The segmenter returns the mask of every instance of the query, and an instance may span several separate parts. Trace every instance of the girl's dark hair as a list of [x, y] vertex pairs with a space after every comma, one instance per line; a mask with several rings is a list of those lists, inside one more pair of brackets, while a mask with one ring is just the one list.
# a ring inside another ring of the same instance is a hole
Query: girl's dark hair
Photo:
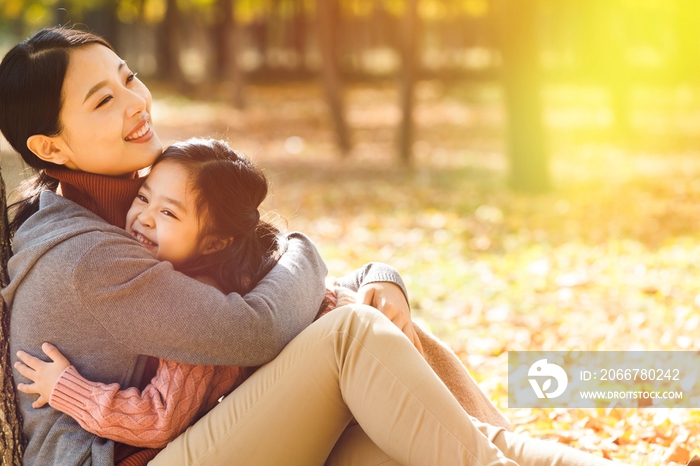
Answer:
[[12, 48], [5, 56], [0, 64], [0, 130], [9, 143], [21, 156], [25, 163], [37, 171], [37, 175], [25, 183], [24, 199], [10, 206], [13, 214], [10, 226], [11, 235], [31, 215], [38, 210], [39, 193], [45, 189], [56, 190], [58, 181], [46, 175], [44, 169], [58, 166], [42, 160], [27, 148], [27, 141], [30, 136], [38, 134], [53, 136], [61, 133], [60, 113], [63, 103], [62, 92], [63, 84], [68, 67], [70, 50], [93, 44], [99, 44], [112, 49], [105, 40], [91, 33], [67, 28], [45, 28]]
[[251, 290], [270, 270], [277, 262], [282, 251], [280, 232], [276, 227], [260, 219], [259, 207], [268, 193], [268, 185], [265, 175], [249, 159], [233, 150], [225, 141], [194, 138], [169, 146], [154, 163], [154, 167], [160, 163], [168, 162], [177, 164], [188, 172], [188, 183], [195, 196], [196, 207], [201, 225], [200, 240], [209, 235], [224, 240], [233, 238], [231, 244], [221, 250], [195, 258], [178, 269], [191, 277], [205, 276], [213, 279], [225, 293], [236, 292], [242, 295]]

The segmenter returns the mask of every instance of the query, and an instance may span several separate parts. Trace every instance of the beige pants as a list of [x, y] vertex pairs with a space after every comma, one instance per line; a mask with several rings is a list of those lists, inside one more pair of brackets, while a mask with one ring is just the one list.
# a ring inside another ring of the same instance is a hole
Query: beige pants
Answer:
[[[554, 443], [530, 439], [480, 422], [466, 413], [406, 337], [382, 314], [368, 306], [354, 305], [337, 309], [312, 324], [288, 345], [277, 358], [260, 369], [208, 414], [167, 446], [149, 465], [243, 465], [247, 466], [380, 465], [612, 465], [607, 461]], [[347, 425], [354, 416], [359, 425]]]

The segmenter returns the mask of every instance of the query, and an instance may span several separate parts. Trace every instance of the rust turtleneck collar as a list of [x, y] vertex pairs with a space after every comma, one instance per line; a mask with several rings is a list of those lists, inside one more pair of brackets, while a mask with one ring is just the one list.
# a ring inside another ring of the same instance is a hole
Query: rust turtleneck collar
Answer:
[[94, 213], [113, 225], [121, 228], [125, 227], [126, 215], [143, 181], [135, 171], [128, 179], [75, 171], [64, 168], [52, 168], [46, 170], [46, 174], [60, 181], [58, 194], [78, 204]]

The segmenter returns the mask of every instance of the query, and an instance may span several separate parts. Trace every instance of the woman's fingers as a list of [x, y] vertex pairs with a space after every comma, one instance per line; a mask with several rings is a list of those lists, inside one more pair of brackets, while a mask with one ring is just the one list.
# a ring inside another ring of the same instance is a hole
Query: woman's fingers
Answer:
[[376, 308], [380, 311], [396, 325], [409, 339], [422, 355], [423, 351], [422, 345], [413, 327], [412, 321], [410, 317], [410, 309], [401, 288], [397, 285], [393, 283], [374, 283], [372, 284], [363, 286], [358, 292], [358, 301]]
[[358, 302], [361, 304], [364, 304], [372, 306], [374, 297], [375, 287], [365, 286], [359, 289], [357, 293]]
[[406, 334], [409, 339], [420, 353], [422, 355], [424, 355], [422, 344], [416, 332], [412, 322], [410, 320], [407, 325], [401, 329], [405, 335]]

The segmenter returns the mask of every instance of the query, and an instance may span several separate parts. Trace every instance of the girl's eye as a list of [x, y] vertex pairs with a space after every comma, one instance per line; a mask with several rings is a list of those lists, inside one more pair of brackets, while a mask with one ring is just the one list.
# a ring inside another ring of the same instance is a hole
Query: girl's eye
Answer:
[[136, 72], [131, 72], [128, 76], [126, 80], [127, 85], [128, 84], [134, 80], [137, 76], [138, 73]]
[[148, 201], [146, 197], [140, 194], [138, 194], [136, 198], [145, 203], [149, 202]]
[[110, 101], [113, 97], [111, 95], [107, 95], [109, 96], [104, 97], [98, 104], [96, 108], [99, 108]]
[[167, 210], [163, 210], [162, 213], [166, 216], [171, 217], [175, 219], [177, 219], [177, 218], [171, 211]]

